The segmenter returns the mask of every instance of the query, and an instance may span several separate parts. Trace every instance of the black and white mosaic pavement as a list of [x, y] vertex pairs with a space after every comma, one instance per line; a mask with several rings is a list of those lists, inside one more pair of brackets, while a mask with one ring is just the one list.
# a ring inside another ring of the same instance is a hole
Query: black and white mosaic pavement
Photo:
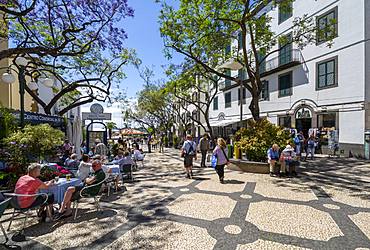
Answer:
[[[182, 238], [194, 237], [203, 249], [366, 249], [370, 249], [369, 228], [370, 208], [365, 198], [365, 205], [359, 203], [357, 207], [353, 202], [341, 202], [333, 198], [319, 182], [312, 181], [312, 177], [303, 173], [301, 178], [296, 180], [277, 180], [228, 171], [226, 175], [227, 181], [224, 188], [216, 181], [215, 174], [212, 169], [195, 169], [195, 178], [183, 184], [183, 175], [180, 161], [175, 154], [168, 153], [162, 156], [157, 154], [153, 165], [147, 167], [146, 172], [136, 174], [136, 183], [127, 185], [127, 192], [116, 194], [102, 202], [105, 211], [95, 219], [93, 213], [81, 215], [77, 222], [66, 221], [61, 227], [74, 223], [83, 227], [89, 220], [102, 221], [102, 233], [95, 232], [94, 237], [86, 233], [86, 240], [80, 245], [72, 243], [81, 237], [76, 231], [76, 238], [56, 239], [65, 242], [57, 245], [45, 239], [53, 234], [53, 230], [45, 231], [45, 234], [32, 233], [31, 229], [39, 230], [38, 226], [27, 228], [26, 233], [33, 239], [23, 244], [17, 244], [25, 249], [149, 249], [157, 248], [164, 249], [197, 249], [197, 242], [189, 244], [189, 239], [183, 239], [185, 243], [181, 243], [182, 234], [187, 235], [185, 230], [195, 228], [200, 235], [186, 236]], [[296, 187], [304, 183], [304, 192], [312, 195], [312, 199], [300, 198], [302, 194], [297, 188], [292, 193], [297, 195], [291, 199], [262, 194], [255, 190], [266, 188], [282, 189], [293, 181]], [[110, 228], [109, 221], [104, 221], [110, 216], [123, 221], [119, 224], [115, 224]], [[141, 195], [153, 189], [158, 190], [160, 194], [147, 197]], [[168, 179], [179, 181], [179, 185], [160, 185]], [[138, 196], [134, 203], [125, 202], [126, 193], [131, 194], [130, 199]], [[162, 167], [170, 169], [172, 165], [176, 171], [157, 171]], [[175, 248], [172, 238], [179, 239]], [[140, 186], [135, 192], [130, 193], [130, 189], [134, 189]], [[232, 192], [226, 191], [234, 188], [239, 191]], [[176, 230], [176, 225], [185, 225], [181, 227]], [[45, 242], [51, 243], [49, 248]], [[147, 174], [153, 170], [153, 174]], [[159, 226], [163, 224], [168, 227]], [[210, 207], [211, 202], [214, 206]]]

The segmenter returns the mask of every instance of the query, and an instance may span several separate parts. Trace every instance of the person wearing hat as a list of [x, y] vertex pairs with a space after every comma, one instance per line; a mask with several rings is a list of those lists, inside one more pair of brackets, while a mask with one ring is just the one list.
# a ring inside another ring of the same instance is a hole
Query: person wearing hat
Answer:
[[292, 146], [288, 144], [282, 152], [282, 156], [285, 163], [285, 167], [288, 169], [288, 173], [289, 175], [291, 174], [296, 176], [297, 175], [295, 169], [295, 163], [294, 159], [296, 156], [296, 154], [293, 147]]
[[95, 154], [96, 154], [100, 155], [104, 157], [108, 155], [108, 150], [107, 146], [103, 143], [102, 143], [100, 139], [96, 139], [95, 142], [96, 145], [95, 150]]

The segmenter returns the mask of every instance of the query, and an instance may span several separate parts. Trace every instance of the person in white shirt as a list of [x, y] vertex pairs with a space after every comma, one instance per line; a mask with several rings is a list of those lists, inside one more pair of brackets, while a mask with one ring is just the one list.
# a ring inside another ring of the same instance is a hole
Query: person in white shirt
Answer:
[[135, 161], [142, 161], [144, 157], [144, 156], [141, 151], [140, 152], [139, 146], [140, 145], [136, 144], [136, 147], [133, 154], [133, 157]]
[[91, 167], [92, 167], [91, 163], [89, 163], [89, 156], [85, 154], [82, 157], [82, 161], [80, 163], [78, 167], [77, 175], [82, 181], [86, 179], [89, 176]]

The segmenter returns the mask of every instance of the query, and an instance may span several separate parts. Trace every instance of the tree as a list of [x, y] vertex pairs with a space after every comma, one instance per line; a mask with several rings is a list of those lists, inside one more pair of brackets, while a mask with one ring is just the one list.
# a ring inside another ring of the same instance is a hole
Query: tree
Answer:
[[13, 0], [0, 2], [0, 12], [2, 12], [0, 24], [0, 41], [11, 39], [13, 47], [0, 51], [0, 60], [6, 58], [14, 58], [20, 55], [24, 56], [30, 61], [26, 68], [26, 73], [34, 79], [52, 75], [60, 82], [60, 89], [54, 88], [55, 96], [48, 104], [43, 101], [26, 86], [26, 90], [43, 108], [46, 114], [50, 114], [53, 106], [58, 102], [62, 101], [64, 105], [58, 114], [62, 115], [70, 109], [94, 101], [105, 101], [110, 99], [110, 89], [115, 81], [124, 77], [121, 67], [132, 59], [132, 51], [125, 49], [123, 42], [127, 37], [125, 30], [118, 23], [124, 19], [133, 16], [133, 9], [129, 7], [126, 0], [69, 1], [61, 0], [50, 1], [46, 0], [34, 1], [24, 1]]
[[[220, 77], [213, 75], [206, 71], [199, 65], [190, 63], [191, 64], [185, 64], [179, 68], [180, 72], [178, 74], [173, 68], [168, 70], [168, 74], [172, 75], [172, 80], [167, 83], [167, 90], [175, 97], [179, 100], [178, 104], [182, 107], [182, 110], [187, 110], [188, 106], [194, 106], [197, 112], [197, 116], [190, 115], [189, 118], [203, 128], [210, 136], [213, 140], [213, 131], [209, 121], [209, 111], [215, 97], [219, 91], [218, 84]], [[205, 124], [203, 123], [201, 117], [205, 122]], [[180, 109], [176, 108], [175, 111]]]
[[173, 113], [171, 107], [171, 99], [164, 87], [152, 84], [147, 84], [142, 91], [138, 92], [138, 99], [137, 103], [136, 112], [132, 113], [131, 117], [137, 122], [143, 125], [144, 127], [153, 129], [154, 132], [162, 133], [168, 133], [173, 125], [174, 121]]
[[[271, 30], [271, 19], [265, 10], [268, 6], [275, 7], [279, 6], [282, 11], [287, 12], [291, 10], [291, 5], [295, 0], [205, 0], [193, 1], [181, 0], [178, 10], [163, 2], [160, 18], [161, 28], [161, 33], [167, 48], [166, 53], [169, 57], [173, 51], [185, 56], [201, 67], [207, 72], [237, 83], [244, 86], [252, 96], [249, 108], [254, 120], [260, 120], [259, 100], [263, 84], [261, 78], [261, 66], [268, 57], [280, 51], [288, 45], [294, 43], [301, 48], [316, 41], [317, 36], [330, 34], [327, 38], [329, 46], [331, 40], [335, 35], [331, 27], [322, 27], [318, 30], [312, 17], [304, 16], [295, 18], [293, 28], [292, 37], [279, 36]], [[247, 79], [242, 79], [228, 74], [222, 66], [226, 62], [235, 62], [242, 66], [248, 75]], [[238, 41], [238, 46], [225, 50], [225, 48], [230, 48], [231, 43]], [[282, 46], [277, 46], [278, 42]]]
[[133, 16], [133, 9], [129, 7], [126, 0], [116, 0], [108, 1], [104, 0], [90, 1], [86, 0], [76, 1], [54, 0], [56, 1], [42, 0], [22, 1], [18, 0], [0, 1], [0, 10], [3, 14], [2, 17], [0, 39], [10, 39], [14, 42], [15, 47], [0, 51], [0, 60], [23, 54], [36, 55], [40, 58], [46, 57], [50, 61], [55, 58], [66, 56], [77, 56], [84, 55], [98, 45], [103, 49], [110, 50], [118, 54], [123, 47], [123, 38], [127, 37], [126, 33], [123, 28], [119, 27], [118, 23], [125, 18]]
[[115, 127], [116, 129], [117, 124], [114, 122], [107, 122], [106, 125], [108, 129], [109, 137], [110, 140], [112, 136], [112, 131]]

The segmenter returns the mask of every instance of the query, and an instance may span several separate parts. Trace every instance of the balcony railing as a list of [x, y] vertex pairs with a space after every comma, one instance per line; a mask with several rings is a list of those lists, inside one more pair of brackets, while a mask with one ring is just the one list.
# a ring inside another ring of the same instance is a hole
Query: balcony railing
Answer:
[[[278, 56], [266, 61], [260, 65], [260, 75], [263, 77], [280, 71], [300, 64], [303, 62], [303, 58], [300, 50], [296, 49], [292, 49], [284, 52], [280, 52], [279, 56]], [[219, 82], [219, 89], [222, 90], [227, 90], [232, 88], [236, 86], [238, 84], [235, 82], [231, 82], [231, 84], [228, 83], [231, 81], [225, 81]], [[225, 84], [225, 82], [227, 83], [229, 84]]]
[[276, 57], [266, 61], [263, 65], [265, 67], [261, 67], [261, 71], [260, 74], [266, 74], [272, 71], [278, 70], [281, 68], [286, 68], [290, 66], [294, 66], [303, 62], [303, 57], [302, 59], [301, 51], [297, 49], [293, 49], [281, 53]]

